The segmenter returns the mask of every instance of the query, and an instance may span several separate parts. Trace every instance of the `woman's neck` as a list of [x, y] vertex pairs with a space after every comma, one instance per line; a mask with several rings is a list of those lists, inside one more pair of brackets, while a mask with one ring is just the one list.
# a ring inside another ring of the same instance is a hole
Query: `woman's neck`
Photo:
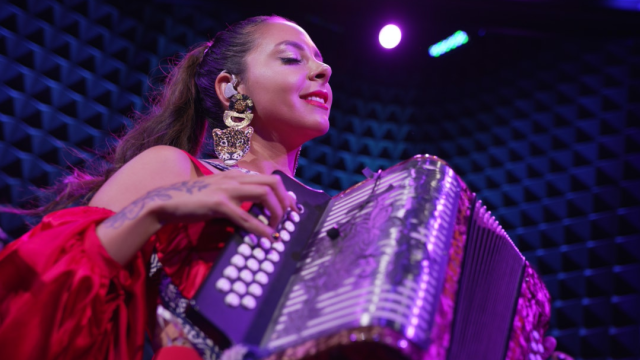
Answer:
[[249, 170], [263, 174], [271, 174], [274, 170], [279, 170], [292, 177], [293, 175], [297, 154], [299, 147], [288, 151], [281, 143], [265, 140], [254, 134], [251, 140], [251, 146], [250, 150], [244, 158], [238, 162], [238, 166], [243, 168]]

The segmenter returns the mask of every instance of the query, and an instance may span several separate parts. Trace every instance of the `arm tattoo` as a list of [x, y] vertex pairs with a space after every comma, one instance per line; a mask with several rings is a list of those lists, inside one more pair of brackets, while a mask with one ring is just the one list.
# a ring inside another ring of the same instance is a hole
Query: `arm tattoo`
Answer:
[[191, 195], [205, 189], [210, 185], [200, 180], [194, 181], [186, 181], [155, 189], [150, 191], [145, 195], [129, 204], [120, 211], [103, 222], [104, 226], [115, 229], [122, 227], [126, 222], [136, 219], [147, 205], [153, 202], [161, 202], [171, 200], [172, 198], [171, 192], [183, 192]]

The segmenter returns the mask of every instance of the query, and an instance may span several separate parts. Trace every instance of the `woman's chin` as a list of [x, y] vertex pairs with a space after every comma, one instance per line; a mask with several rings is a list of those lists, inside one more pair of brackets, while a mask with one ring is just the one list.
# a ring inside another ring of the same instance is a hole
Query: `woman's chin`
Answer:
[[314, 138], [319, 137], [324, 135], [329, 131], [330, 127], [329, 121], [324, 121], [322, 122], [317, 124], [317, 126], [313, 128], [311, 132], [314, 134]]
[[310, 119], [306, 121], [299, 123], [301, 125], [300, 132], [304, 132], [310, 134], [313, 138], [324, 135], [329, 131], [330, 125], [329, 121], [327, 117], [319, 117], [321, 118]]
[[310, 127], [303, 128], [299, 128], [291, 131], [298, 134], [300, 136], [298, 139], [302, 144], [324, 135], [328, 132], [330, 126], [326, 125], [328, 126], [310, 128]]

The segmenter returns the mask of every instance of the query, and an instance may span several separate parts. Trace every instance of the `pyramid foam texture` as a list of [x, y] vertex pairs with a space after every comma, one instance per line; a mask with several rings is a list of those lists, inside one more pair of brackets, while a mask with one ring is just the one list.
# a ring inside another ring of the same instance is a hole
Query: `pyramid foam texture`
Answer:
[[[308, 184], [334, 194], [364, 179], [362, 168], [383, 169], [420, 152], [444, 158], [491, 209], [529, 261], [542, 274], [554, 300], [551, 334], [558, 339], [559, 348], [581, 359], [640, 359], [640, 116], [640, 41], [610, 41], [564, 49], [561, 53], [547, 52], [504, 68], [499, 74], [467, 83], [461, 87], [442, 88], [443, 101], [432, 102], [417, 88], [391, 88], [344, 78], [335, 80], [330, 133], [303, 146], [298, 176]], [[148, 77], [162, 60], [222, 29], [224, 23], [242, 18], [241, 11], [222, 9], [213, 16], [183, 6], [164, 12], [162, 7], [138, 6], [134, 16], [103, 1], [52, 1], [14, 0], [0, 6], [0, 160], [0, 202], [19, 204], [38, 186], [48, 186], [61, 176], [63, 169], [91, 158], [93, 149], [101, 149], [112, 140], [111, 135], [128, 126], [127, 112], [144, 109], [144, 94], [149, 90]], [[0, 227], [14, 238], [25, 230], [19, 217], [0, 214]]]

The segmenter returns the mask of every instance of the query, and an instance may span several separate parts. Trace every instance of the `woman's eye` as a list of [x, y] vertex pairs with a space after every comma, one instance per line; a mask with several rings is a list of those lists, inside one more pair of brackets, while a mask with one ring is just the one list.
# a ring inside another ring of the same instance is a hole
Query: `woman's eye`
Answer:
[[293, 58], [281, 58], [281, 60], [284, 64], [288, 65], [289, 64], [297, 64], [301, 63], [301, 59]]

